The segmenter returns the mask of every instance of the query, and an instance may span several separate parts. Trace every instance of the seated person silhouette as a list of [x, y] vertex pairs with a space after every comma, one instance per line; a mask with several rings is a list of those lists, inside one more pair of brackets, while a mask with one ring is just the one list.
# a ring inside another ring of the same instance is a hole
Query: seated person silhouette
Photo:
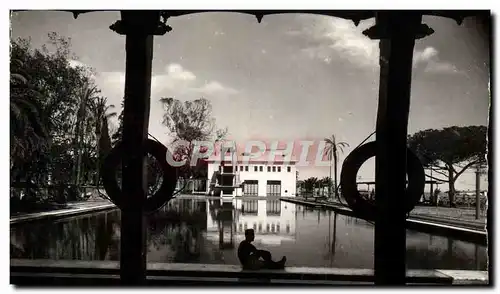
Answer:
[[255, 235], [253, 229], [246, 229], [245, 232], [245, 240], [241, 242], [238, 248], [238, 257], [244, 269], [251, 269], [255, 270], [262, 269], [283, 269], [286, 261], [285, 255], [280, 261], [276, 262], [272, 260], [271, 253], [268, 251], [262, 250], [258, 250], [255, 246], [250, 243], [254, 241]]

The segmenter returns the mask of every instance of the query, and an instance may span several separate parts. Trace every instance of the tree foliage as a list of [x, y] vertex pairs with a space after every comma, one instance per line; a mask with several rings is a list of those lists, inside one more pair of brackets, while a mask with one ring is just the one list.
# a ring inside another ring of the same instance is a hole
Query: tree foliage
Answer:
[[304, 189], [309, 193], [313, 192], [316, 187], [317, 187], [319, 182], [318, 178], [314, 177], [311, 177], [304, 180]]
[[[26, 188], [23, 197], [37, 200], [55, 198], [64, 201], [79, 197], [78, 186], [95, 183], [97, 171], [98, 143], [108, 127], [103, 125], [102, 113], [104, 97], [100, 96], [100, 91], [95, 85], [91, 69], [84, 66], [76, 66], [70, 61], [78, 59], [70, 52], [71, 43], [69, 39], [50, 32], [48, 36], [48, 44], [38, 48], [33, 48], [29, 40], [20, 38], [10, 42], [11, 51], [10, 102], [11, 126], [11, 163], [11, 184], [15, 189]], [[21, 192], [14, 192], [14, 196], [19, 196]], [[102, 129], [98, 133], [97, 128]]]
[[318, 181], [319, 185], [322, 187], [331, 187], [333, 186], [333, 182], [331, 178], [329, 177], [324, 177], [319, 180]]
[[424, 166], [429, 167], [436, 167], [435, 173], [440, 174], [432, 179], [449, 183], [449, 189], [450, 205], [454, 206], [455, 183], [459, 176], [463, 174], [467, 169], [474, 165], [485, 163], [487, 140], [487, 126], [467, 126], [463, 127], [453, 126], [438, 130], [434, 129], [422, 130], [408, 137], [408, 145], [411, 150], [416, 153]]
[[[339, 196], [337, 188], [338, 186], [337, 174], [338, 168], [337, 168], [339, 153], [339, 151], [343, 153], [345, 147], [349, 147], [349, 144], [345, 142], [338, 142], [334, 134], [332, 134], [330, 138], [325, 138], [324, 140], [326, 144], [325, 147], [324, 154], [327, 156], [331, 164], [333, 161], [334, 169], [334, 180], [333, 185], [328, 186], [329, 191], [328, 192], [330, 197], [331, 193], [331, 187], [333, 186], [335, 195], [338, 199]], [[330, 179], [331, 177], [331, 170], [332, 166], [330, 164]]]
[[113, 134], [111, 137], [113, 147], [119, 140], [120, 142], [123, 131], [123, 117], [124, 101], [122, 98], [121, 105], [121, 109], [122, 109], [119, 115], [118, 116], [118, 125], [117, 129]]
[[46, 120], [44, 116], [43, 106], [40, 102], [41, 98], [40, 94], [31, 84], [28, 76], [22, 70], [24, 63], [18, 59], [11, 59], [10, 90], [10, 114], [11, 118], [10, 131], [11, 148], [10, 152], [11, 158], [18, 158], [19, 160], [26, 161], [38, 152], [44, 152], [49, 144], [49, 137], [46, 127]]
[[206, 169], [206, 162], [202, 160], [198, 161], [194, 167], [190, 167], [191, 157], [193, 150], [195, 141], [203, 141], [216, 142], [222, 140], [227, 134], [227, 129], [218, 129], [215, 123], [215, 119], [212, 114], [212, 107], [210, 102], [206, 99], [202, 98], [191, 101], [182, 101], [172, 98], [161, 98], [160, 100], [164, 107], [163, 123], [169, 131], [173, 139], [173, 143], [180, 141], [188, 142], [190, 144], [177, 147], [173, 152], [176, 160], [187, 160], [186, 165], [180, 169], [181, 173], [180, 176], [184, 178], [207, 178]]

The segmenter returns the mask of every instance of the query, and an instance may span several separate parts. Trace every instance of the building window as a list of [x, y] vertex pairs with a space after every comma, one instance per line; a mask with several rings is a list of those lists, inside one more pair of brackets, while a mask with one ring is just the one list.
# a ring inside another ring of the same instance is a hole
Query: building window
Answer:
[[239, 223], [239, 232], [242, 232], [243, 231], [243, 227], [241, 223]]
[[277, 223], [276, 228], [277, 233], [281, 232], [280, 231], [280, 225], [281, 224]]
[[277, 168], [278, 173], [279, 172], [281, 172], [281, 167], [279, 165]]
[[270, 232], [270, 225], [268, 224], [266, 224], [266, 232]]
[[256, 166], [254, 166], [254, 172], [257, 172], [258, 171], [258, 167]]
[[267, 196], [281, 196], [281, 181], [276, 181], [269, 180], [267, 183], [266, 192]]
[[271, 232], [274, 233], [275, 231], [275, 226], [274, 222], [271, 226]]
[[249, 169], [248, 166], [245, 166], [245, 172], [248, 172]]
[[262, 223], [259, 223], [258, 228], [258, 232], [261, 233], [262, 231]]
[[253, 223], [253, 230], [256, 231], [257, 231], [257, 223]]
[[273, 166], [272, 169], [273, 172], [276, 172], [276, 166]]
[[281, 213], [281, 204], [279, 199], [277, 200], [267, 200], [266, 203], [266, 215], [278, 215], [278, 217]]
[[271, 167], [269, 166], [267, 166], [267, 172], [271, 172]]
[[246, 180], [245, 182], [244, 180], [243, 191], [243, 195], [246, 196], [250, 195], [257, 196], [258, 194], [258, 181], [256, 180]]
[[263, 172], [263, 166], [259, 166], [259, 171], [262, 172]]
[[243, 166], [240, 166], [240, 171], [243, 171]]
[[289, 165], [287, 168], [287, 172], [291, 172], [291, 167]]
[[253, 215], [258, 214], [258, 201], [256, 200], [243, 200], [242, 207], [242, 214], [248, 214]]

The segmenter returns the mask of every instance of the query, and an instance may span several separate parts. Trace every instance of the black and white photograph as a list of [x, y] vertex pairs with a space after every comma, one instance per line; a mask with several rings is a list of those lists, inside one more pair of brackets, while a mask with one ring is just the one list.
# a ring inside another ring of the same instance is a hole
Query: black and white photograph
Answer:
[[153, 7], [123, 9], [118, 2], [108, 8], [67, 9], [61, 1], [51, 9], [8, 9], [9, 39], [8, 56], [10, 113], [4, 115], [10, 128], [9, 205], [9, 283], [13, 289], [57, 287], [71, 289], [122, 287], [161, 288], [260, 287], [308, 289], [326, 288], [431, 287], [493, 287], [494, 252], [494, 147], [493, 12], [489, 9], [378, 9], [317, 7], [247, 9], [245, 5], [215, 6], [159, 2]]

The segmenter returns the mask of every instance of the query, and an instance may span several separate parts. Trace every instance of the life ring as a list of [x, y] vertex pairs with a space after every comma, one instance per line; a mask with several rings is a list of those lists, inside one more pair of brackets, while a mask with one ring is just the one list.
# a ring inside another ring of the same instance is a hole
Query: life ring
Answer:
[[[357, 188], [357, 173], [364, 162], [370, 158], [376, 155], [376, 142], [369, 142], [357, 148], [350, 153], [344, 161], [342, 166], [340, 183], [342, 188], [342, 194], [350, 208], [360, 217], [369, 220], [375, 220], [376, 210], [375, 202], [362, 197]], [[408, 184], [406, 190], [404, 203], [404, 209], [407, 214], [414, 209], [424, 192], [425, 184], [425, 171], [419, 159], [411, 150], [407, 148], [407, 164]]]
[[[147, 138], [146, 145], [146, 154], [152, 155], [157, 161], [162, 172], [162, 184], [156, 193], [146, 199], [143, 210], [148, 213], [154, 212], [166, 204], [173, 197], [176, 186], [176, 172], [175, 168], [168, 164], [166, 156], [169, 151], [165, 146], [158, 142]], [[118, 184], [116, 176], [116, 170], [121, 161], [125, 149], [123, 143], [119, 142], [109, 153], [101, 166], [101, 173], [103, 182], [103, 186], [108, 196], [114, 204], [121, 208], [123, 207], [123, 194], [121, 189]]]

